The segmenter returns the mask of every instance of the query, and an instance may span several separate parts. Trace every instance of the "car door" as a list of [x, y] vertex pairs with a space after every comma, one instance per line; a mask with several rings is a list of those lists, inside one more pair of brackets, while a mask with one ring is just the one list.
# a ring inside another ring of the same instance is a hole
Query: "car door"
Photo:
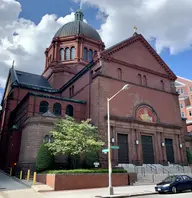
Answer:
[[186, 176], [182, 176], [184, 182], [183, 182], [185, 190], [191, 190], [192, 186], [191, 187], [192, 179], [190, 177]]
[[176, 182], [175, 183], [178, 191], [184, 191], [185, 189], [185, 184], [183, 178], [184, 177], [178, 176], [177, 175]]

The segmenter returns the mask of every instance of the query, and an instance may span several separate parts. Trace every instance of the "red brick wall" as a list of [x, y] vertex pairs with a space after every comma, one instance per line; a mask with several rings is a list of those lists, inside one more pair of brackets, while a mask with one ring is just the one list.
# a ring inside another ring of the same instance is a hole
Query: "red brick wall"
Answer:
[[[37, 174], [37, 181], [41, 183], [45, 183], [45, 179], [47, 185], [53, 188], [57, 191], [60, 190], [66, 190], [83, 189], [94, 188], [107, 187], [108, 185], [108, 174], [88, 174], [60, 175], [50, 175], [48, 174], [47, 176], [39, 174], [38, 176]], [[125, 186], [129, 184], [128, 177], [128, 173], [118, 173], [112, 175], [112, 185], [115, 186]]]
[[[162, 91], [156, 90], [143, 86], [136, 85], [130, 84], [130, 89], [123, 91], [113, 99], [110, 103], [110, 111], [112, 115], [121, 116], [123, 117], [134, 116], [134, 107], [142, 103], [146, 103], [152, 106], [156, 112], [159, 117], [161, 122], [169, 124], [175, 124], [181, 126], [181, 121], [179, 105], [178, 96], [168, 93]], [[98, 77], [93, 85], [92, 90], [94, 89], [94, 93], [92, 92], [95, 95], [97, 91], [99, 96], [96, 103], [96, 101], [93, 102], [98, 104], [100, 121], [102, 121], [107, 112], [107, 101], [106, 103], [107, 98], [112, 96], [126, 84], [126, 82], [122, 82], [117, 80], [102, 77]], [[165, 102], [162, 102], [162, 97]]]
[[157, 71], [162, 74], [167, 74], [167, 73], [160, 64], [156, 61], [154, 57], [141, 41], [137, 41], [120, 50], [116, 52], [111, 56], [119, 60], [125, 61], [125, 62], [139, 66], [140, 66], [143, 68], [150, 69], [154, 71]]

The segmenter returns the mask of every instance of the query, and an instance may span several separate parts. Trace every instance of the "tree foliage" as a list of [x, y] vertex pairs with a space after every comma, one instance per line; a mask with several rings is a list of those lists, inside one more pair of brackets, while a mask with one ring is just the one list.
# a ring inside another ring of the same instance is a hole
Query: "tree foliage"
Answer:
[[54, 164], [54, 157], [45, 145], [46, 144], [41, 144], [38, 151], [36, 159], [36, 170], [37, 172], [41, 172], [49, 169], [52, 169]]
[[192, 164], [192, 154], [190, 150], [188, 148], [186, 152], [187, 152], [187, 159], [189, 164]]
[[50, 151], [55, 155], [63, 154], [73, 156], [82, 155], [86, 155], [84, 154], [92, 152], [94, 153], [100, 149], [104, 144], [104, 142], [102, 142], [100, 137], [97, 132], [97, 128], [94, 126], [90, 124], [90, 120], [88, 118], [86, 121], [82, 121], [79, 123], [75, 122], [74, 118], [67, 116], [66, 119], [61, 119], [56, 122], [54, 128], [50, 133], [52, 134], [54, 139], [53, 143], [47, 143], [47, 145]]

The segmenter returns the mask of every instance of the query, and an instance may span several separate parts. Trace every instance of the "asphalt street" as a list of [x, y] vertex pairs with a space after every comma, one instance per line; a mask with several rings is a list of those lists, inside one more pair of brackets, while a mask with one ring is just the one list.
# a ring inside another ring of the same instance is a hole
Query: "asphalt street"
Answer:
[[157, 194], [145, 196], [141, 196], [137, 197], [134, 198], [192, 198], [192, 192], [188, 192], [184, 193], [172, 194], [159, 194], [161, 195]]

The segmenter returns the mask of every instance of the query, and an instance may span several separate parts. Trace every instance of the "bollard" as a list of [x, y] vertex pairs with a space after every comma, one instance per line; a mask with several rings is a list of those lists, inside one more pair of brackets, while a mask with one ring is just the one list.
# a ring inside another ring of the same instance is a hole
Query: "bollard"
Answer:
[[22, 180], [22, 171], [20, 171], [20, 180]]
[[34, 172], [33, 181], [33, 185], [37, 184], [36, 183], [36, 172]]
[[12, 166], [10, 169], [10, 176], [12, 176]]
[[27, 176], [27, 181], [29, 181], [30, 175], [30, 169], [28, 169]]

